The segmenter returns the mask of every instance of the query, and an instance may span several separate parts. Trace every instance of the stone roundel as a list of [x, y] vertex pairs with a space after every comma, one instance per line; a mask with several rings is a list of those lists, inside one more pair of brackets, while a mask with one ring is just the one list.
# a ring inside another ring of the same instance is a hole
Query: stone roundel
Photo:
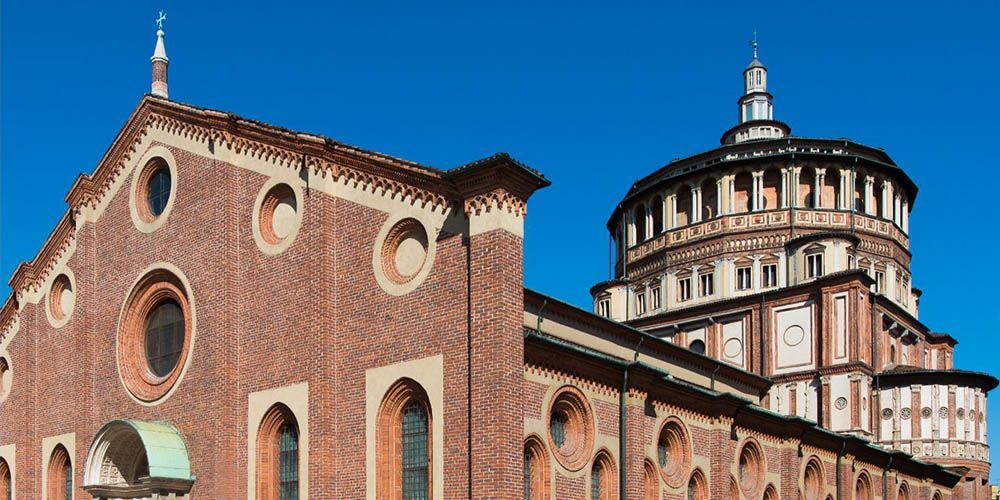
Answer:
[[12, 384], [12, 372], [9, 360], [6, 356], [0, 355], [0, 403], [4, 402], [7, 398], [10, 392]]
[[76, 297], [76, 291], [75, 280], [71, 271], [68, 268], [59, 273], [53, 280], [48, 290], [46, 297], [46, 314], [49, 321], [52, 326], [58, 328], [66, 324], [69, 320], [75, 307]]
[[257, 196], [253, 210], [252, 227], [254, 240], [260, 250], [268, 255], [276, 255], [287, 249], [294, 241], [301, 227], [303, 208], [303, 198], [301, 190], [293, 180], [286, 182], [279, 179], [272, 179], [263, 186]]
[[[595, 440], [595, 433], [592, 409], [585, 395], [575, 387], [567, 385], [556, 390], [551, 400], [547, 414], [547, 438], [554, 457], [566, 469], [572, 471], [579, 471], [590, 462]], [[553, 434], [553, 422], [558, 420], [562, 426], [563, 432], [561, 447]]]
[[847, 399], [843, 397], [840, 397], [835, 400], [835, 405], [836, 409], [841, 410], [845, 409], [847, 405]]
[[[166, 399], [179, 382], [189, 363], [195, 335], [195, 321], [193, 301], [187, 281], [177, 269], [170, 266], [152, 268], [143, 273], [133, 286], [123, 307], [117, 332], [116, 355], [120, 377], [128, 392], [139, 402], [146, 405], [157, 404]], [[146, 336], [147, 324], [154, 310], [166, 301], [173, 301], [180, 308], [184, 323], [184, 337], [179, 357], [173, 367], [163, 375], [157, 375], [149, 365], [146, 353]]]
[[427, 277], [433, 264], [436, 248], [436, 243], [429, 224], [420, 218], [406, 216], [388, 220], [377, 235], [374, 247], [372, 264], [376, 280], [383, 290], [392, 295], [403, 295], [417, 288]]
[[805, 339], [805, 331], [800, 325], [792, 325], [786, 329], [783, 335], [783, 340], [785, 344], [791, 347], [797, 346], [799, 344]]
[[741, 353], [743, 348], [742, 343], [739, 338], [731, 338], [725, 341], [723, 350], [724, 354], [727, 358], [734, 358], [738, 357]]
[[932, 413], [932, 411], [930, 407], [923, 407], [921, 411], [921, 415], [923, 418], [927, 418], [931, 417]]

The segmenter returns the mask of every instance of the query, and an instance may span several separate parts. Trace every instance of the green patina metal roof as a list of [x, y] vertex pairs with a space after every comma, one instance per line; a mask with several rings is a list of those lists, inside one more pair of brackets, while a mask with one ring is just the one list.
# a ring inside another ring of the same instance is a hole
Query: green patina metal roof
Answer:
[[146, 452], [149, 468], [150, 477], [157, 478], [168, 478], [194, 481], [195, 477], [192, 474], [186, 446], [180, 433], [174, 426], [166, 422], [153, 422], [127, 419], [109, 422], [106, 426], [122, 423], [129, 426], [137, 432], [141, 439]]

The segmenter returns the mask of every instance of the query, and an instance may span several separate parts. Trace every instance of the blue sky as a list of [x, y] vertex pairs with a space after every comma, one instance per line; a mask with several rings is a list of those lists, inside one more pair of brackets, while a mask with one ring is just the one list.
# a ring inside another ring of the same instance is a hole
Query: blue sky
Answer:
[[[20, 261], [31, 259], [66, 208], [64, 197], [79, 171], [90, 173], [149, 84], [156, 10], [165, 8], [171, 98], [306, 131], [446, 169], [503, 150], [543, 172], [554, 184], [531, 199], [526, 227], [526, 281], [528, 286], [589, 308], [588, 287], [608, 277], [608, 239], [603, 225], [625, 190], [636, 179], [673, 159], [716, 147], [720, 134], [735, 123], [742, 71], [752, 55], [746, 42], [757, 29], [775, 103], [775, 117], [790, 124], [796, 135], [850, 139], [886, 149], [921, 187], [911, 218], [913, 285], [923, 290], [920, 320], [959, 339], [955, 365], [974, 370], [994, 371], [999, 267], [980, 258], [996, 258], [997, 232], [984, 223], [1000, 216], [997, 201], [1000, 65], [1000, 3], [764, 2], [513, 2], [315, 2], [36, 2], [3, 0], [0, 10], [0, 294], [7, 295], [6, 280]], [[989, 410], [1000, 416], [1000, 396], [992, 396]]]

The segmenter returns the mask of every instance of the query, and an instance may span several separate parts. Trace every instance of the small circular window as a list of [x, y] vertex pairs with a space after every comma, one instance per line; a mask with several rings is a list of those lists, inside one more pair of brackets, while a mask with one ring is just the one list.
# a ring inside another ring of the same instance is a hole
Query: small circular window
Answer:
[[165, 269], [156, 269], [144, 275], [133, 288], [125, 304], [119, 326], [117, 352], [119, 370], [125, 386], [134, 397], [145, 403], [157, 401], [167, 395], [180, 378], [189, 355], [193, 340], [193, 310], [187, 288], [178, 275]]
[[662, 426], [657, 443], [657, 456], [662, 476], [669, 486], [676, 488], [682, 486], [687, 477], [691, 464], [691, 454], [688, 436], [682, 422], [674, 417], [669, 417]]
[[594, 442], [594, 434], [591, 409], [584, 395], [577, 388], [570, 386], [565, 386], [556, 391], [552, 401], [548, 417], [548, 431], [550, 443], [556, 458], [562, 466], [569, 470], [581, 470], [589, 461]]
[[139, 184], [139, 195], [136, 201], [139, 209], [139, 215], [146, 222], [152, 222], [164, 213], [170, 199], [173, 180], [169, 167], [161, 158], [155, 158], [146, 165], [140, 175]]
[[153, 146], [144, 154], [132, 178], [130, 206], [130, 212], [135, 225], [142, 233], [151, 233], [163, 225], [169, 216], [177, 196], [177, 187], [178, 177], [176, 164], [170, 150], [162, 146]]
[[48, 301], [48, 307], [50, 318], [54, 326], [60, 326], [66, 322], [72, 313], [75, 303], [75, 293], [72, 281], [67, 274], [59, 274], [53, 281], [49, 290]]

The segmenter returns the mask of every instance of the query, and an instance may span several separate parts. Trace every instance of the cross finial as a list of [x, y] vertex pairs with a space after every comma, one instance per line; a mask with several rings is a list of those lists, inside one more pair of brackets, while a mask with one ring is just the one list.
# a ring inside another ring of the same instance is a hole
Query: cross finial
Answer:
[[163, 24], [163, 23], [167, 18], [163, 10], [162, 9], [159, 11], [159, 15], [155, 22], [157, 23], [158, 27], [158, 29], [162, 30]]
[[753, 58], [756, 59], [757, 57], [758, 40], [757, 39], [757, 31], [756, 28], [753, 32], [753, 37], [750, 41], [750, 45], [752, 46], [753, 50]]

